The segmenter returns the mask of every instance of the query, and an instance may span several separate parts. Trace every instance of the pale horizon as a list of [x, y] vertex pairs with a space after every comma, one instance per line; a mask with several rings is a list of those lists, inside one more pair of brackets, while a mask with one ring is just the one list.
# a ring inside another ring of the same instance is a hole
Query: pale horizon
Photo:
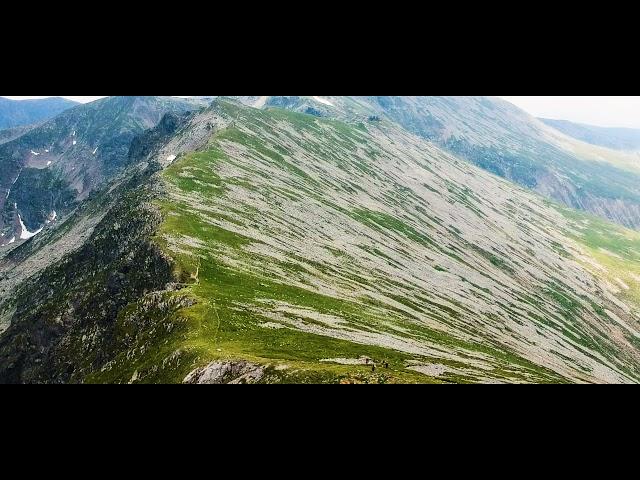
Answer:
[[[631, 128], [640, 129], [640, 96], [497, 96], [517, 106], [533, 116], [575, 122], [604, 127]], [[61, 96], [81, 103], [86, 103], [100, 99], [105, 96]], [[4, 98], [16, 100], [38, 99], [49, 98], [48, 96], [5, 96]], [[187, 96], [177, 96], [185, 98]]]

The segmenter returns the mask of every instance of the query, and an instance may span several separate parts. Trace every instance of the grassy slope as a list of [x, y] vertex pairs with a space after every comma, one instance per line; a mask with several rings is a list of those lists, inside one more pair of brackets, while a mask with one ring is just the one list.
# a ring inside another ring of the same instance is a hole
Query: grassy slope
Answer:
[[628, 229], [593, 216], [565, 208], [558, 208], [571, 222], [570, 228], [566, 232], [568, 236], [574, 239], [584, 248], [591, 260], [583, 261], [584, 265], [596, 275], [607, 279], [611, 285], [611, 291], [634, 307], [634, 311], [640, 313], [640, 232]]
[[[363, 315], [362, 306], [268, 279], [259, 271], [260, 257], [253, 258], [257, 272], [243, 272], [217, 263], [215, 258], [194, 259], [191, 251], [184, 254], [171, 251], [163, 234], [174, 236], [181, 235], [197, 239], [209, 246], [218, 244], [225, 248], [237, 249], [250, 243], [250, 239], [223, 229], [212, 228], [191, 212], [189, 204], [176, 202], [172, 199], [161, 204], [166, 220], [157, 239], [177, 261], [178, 276], [191, 285], [189, 290], [198, 303], [183, 313], [189, 320], [188, 334], [181, 347], [193, 352], [203, 365], [212, 360], [241, 358], [260, 363], [287, 367], [280, 376], [282, 381], [301, 382], [334, 382], [343, 381], [373, 383], [402, 382], [441, 383], [441, 381], [405, 369], [406, 362], [413, 357], [393, 350], [355, 343], [283, 328], [263, 328], [264, 318], [251, 308], [238, 308], [239, 304], [250, 304], [257, 298], [266, 297], [297, 304], [325, 313], [348, 312], [355, 317]], [[224, 186], [211, 167], [228, 159], [215, 143], [225, 140], [251, 142], [256, 149], [260, 148], [255, 139], [248, 138], [232, 127], [213, 138], [209, 150], [187, 156], [167, 169], [165, 177], [173, 186], [185, 191], [197, 191], [204, 197], [212, 201], [223, 192]], [[389, 369], [378, 369], [375, 374], [369, 366], [348, 366], [318, 362], [319, 359], [342, 358], [358, 358], [362, 356], [389, 362]], [[304, 126], [309, 121], [308, 117], [281, 111], [277, 113]], [[284, 264], [283, 268], [296, 276], [296, 266]], [[183, 178], [183, 172], [189, 172], [189, 178]]]
[[[385, 146], [366, 131], [373, 126], [344, 124], [279, 110], [260, 112], [222, 103], [223, 112], [238, 122], [214, 135], [204, 150], [183, 156], [162, 174], [170, 194], [157, 203], [165, 219], [154, 240], [175, 260], [176, 272], [186, 289], [160, 294], [166, 300], [190, 297], [196, 304], [176, 311], [149, 311], [135, 304], [119, 316], [120, 333], [124, 338], [130, 318], [155, 316], [165, 333], [150, 328], [143, 347], [132, 362], [123, 353], [113, 367], [91, 377], [90, 381], [115, 381], [180, 382], [193, 368], [217, 359], [246, 359], [271, 366], [269, 381], [316, 382], [475, 382], [479, 381], [542, 382], [588, 381], [591, 370], [602, 365], [615, 366], [631, 378], [638, 378], [636, 357], [621, 355], [607, 337], [609, 329], [618, 333], [602, 304], [569, 281], [574, 263], [563, 263], [571, 254], [547, 232], [561, 218], [546, 218], [554, 209], [539, 214], [509, 200], [502, 207], [488, 205], [475, 191], [445, 179], [445, 192], [425, 183], [424, 190], [449, 199], [444, 209], [476, 219], [469, 230], [443, 221], [413, 189], [398, 184], [382, 195], [384, 204], [337, 202], [336, 198], [360, 198], [370, 187], [363, 180], [393, 184], [383, 163], [396, 138]], [[489, 217], [496, 208], [525, 209], [525, 218], [516, 224], [535, 240], [528, 254], [516, 240], [512, 249], [494, 233], [493, 244], [511, 252], [495, 250], [490, 243], [470, 240], [479, 224], [496, 229]], [[605, 222], [578, 235], [572, 223], [589, 218], [574, 212], [563, 229], [599, 261], [600, 245], [615, 253], [629, 247], [622, 239], [614, 245]], [[390, 368], [371, 372], [370, 367], [338, 365], [320, 359], [365, 357], [389, 361]], [[523, 259], [546, 273], [546, 283], [538, 284], [522, 277]], [[446, 371], [441, 376], [423, 375], [407, 368], [414, 363], [442, 365]], [[624, 269], [625, 261], [607, 254], [606, 269]], [[346, 234], [360, 249], [353, 252], [338, 240]], [[337, 167], [328, 184], [318, 170]], [[428, 279], [436, 290], [418, 282], [428, 269]], [[637, 304], [631, 287], [622, 300]], [[419, 167], [430, 174], [435, 165], [422, 162]], [[280, 223], [295, 217], [299, 208], [301, 223]], [[316, 214], [320, 232], [310, 233]], [[274, 245], [281, 241], [285, 255], [277, 254]], [[380, 206], [396, 206], [395, 213]], [[550, 352], [550, 360], [536, 356]], [[451, 169], [470, 169], [454, 164]], [[396, 279], [397, 271], [408, 274]]]

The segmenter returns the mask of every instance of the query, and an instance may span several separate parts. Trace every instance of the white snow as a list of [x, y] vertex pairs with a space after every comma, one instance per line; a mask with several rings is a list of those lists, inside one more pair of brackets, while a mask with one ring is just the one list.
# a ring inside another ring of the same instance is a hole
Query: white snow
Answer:
[[8, 245], [14, 243], [16, 239], [15, 237], [16, 236], [12, 237], [10, 241], [9, 240]]
[[166, 160], [169, 162], [173, 162], [177, 157], [176, 155], [171, 155], [169, 156], [168, 156]]
[[72, 136], [76, 136], [76, 131], [74, 130], [72, 134]]
[[22, 170], [21, 169], [17, 176], [12, 183], [11, 187], [8, 190], [6, 197], [7, 200], [11, 192], [11, 190], [19, 178]]
[[42, 228], [34, 232], [29, 232], [27, 228], [24, 224], [20, 215], [18, 213], [18, 217], [21, 229], [20, 239], [23, 240], [27, 240], [35, 236], [41, 232]]
[[49, 224], [53, 222], [57, 219], [57, 213], [54, 209], [54, 211], [52, 211], [48, 219], [44, 222], [47, 224]]
[[318, 96], [312, 96], [312, 98], [316, 101], [325, 105], [332, 106], [332, 107], [335, 106], [333, 103], [328, 100]]
[[97, 153], [98, 149], [98, 148], [97, 146], [93, 152], [93, 156], [94, 155]]
[[39, 156], [41, 154], [36, 152], [32, 150], [31, 150], [31, 154], [35, 156]]
[[49, 153], [49, 149], [45, 149], [45, 153]]
[[51, 165], [52, 161], [48, 161], [47, 164], [47, 166]]
[[77, 141], [74, 140], [73, 143], [74, 147], [77, 143]]

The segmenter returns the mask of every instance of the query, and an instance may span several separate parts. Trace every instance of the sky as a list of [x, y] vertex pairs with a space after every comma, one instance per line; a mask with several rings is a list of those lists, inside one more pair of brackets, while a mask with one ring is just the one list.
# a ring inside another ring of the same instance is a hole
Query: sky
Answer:
[[600, 126], [640, 128], [640, 96], [503, 96], [502, 98], [518, 106], [534, 116], [566, 120]]
[[[534, 116], [566, 120], [600, 126], [640, 128], [640, 96], [502, 96], [502, 98], [518, 106]], [[85, 103], [103, 97], [95, 96], [66, 96], [66, 98]], [[41, 97], [12, 96], [6, 98], [17, 99], [46, 98]]]
[[[90, 102], [103, 97], [99, 96], [63, 96], [65, 98], [79, 102], [84, 103]], [[46, 96], [6, 96], [6, 98], [17, 100], [32, 99], [36, 99], [49, 98]]]

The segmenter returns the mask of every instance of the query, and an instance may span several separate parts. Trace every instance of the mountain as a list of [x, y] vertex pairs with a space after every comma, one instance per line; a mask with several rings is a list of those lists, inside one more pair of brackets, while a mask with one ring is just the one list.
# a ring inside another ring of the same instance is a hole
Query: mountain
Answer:
[[571, 137], [585, 142], [591, 144], [605, 147], [616, 150], [629, 151], [635, 151], [640, 150], [640, 129], [601, 127], [571, 122], [564, 120], [559, 120], [539, 118], [545, 124]]
[[[288, 104], [318, 110], [310, 115], [279, 108], [255, 109], [229, 99], [217, 99], [210, 107], [143, 132], [124, 169], [57, 226], [10, 250], [0, 263], [0, 365], [0, 383], [272, 383], [555, 382], [631, 383], [640, 381], [640, 233], [561, 206], [486, 171], [389, 119], [387, 114], [375, 115], [368, 100], [298, 97]], [[340, 100], [350, 108], [330, 118]], [[264, 105], [285, 99], [272, 97]]]
[[27, 239], [47, 225], [72, 211], [78, 204], [129, 164], [129, 150], [137, 136], [157, 125], [167, 113], [181, 114], [201, 107], [192, 101], [169, 97], [130, 96], [126, 97], [109, 97], [70, 109], [14, 139], [0, 145], [0, 238], [0, 244]]
[[499, 99], [483, 97], [400, 97], [365, 97], [364, 101], [410, 130], [436, 143], [451, 152], [468, 160], [484, 169], [522, 185], [570, 207], [583, 210], [633, 228], [640, 228], [640, 164], [638, 156], [591, 145], [571, 138], [551, 128], [512, 105]]
[[0, 130], [38, 123], [52, 118], [68, 109], [79, 104], [73, 101], [58, 97], [53, 97], [44, 99], [24, 100], [18, 101], [0, 97]]
[[0, 144], [6, 143], [11, 141], [23, 135], [37, 126], [38, 125], [28, 125], [24, 126], [16, 127], [0, 130]]
[[264, 97], [262, 104], [266, 107], [275, 106], [318, 116], [354, 121], [369, 117], [391, 121], [439, 146], [443, 149], [484, 169], [570, 207], [582, 210], [613, 221], [630, 228], [640, 228], [640, 157], [638, 153], [617, 151], [583, 142], [554, 129], [511, 104], [498, 98], [486, 97], [419, 97], [415, 96], [335, 97], [290, 97]]

